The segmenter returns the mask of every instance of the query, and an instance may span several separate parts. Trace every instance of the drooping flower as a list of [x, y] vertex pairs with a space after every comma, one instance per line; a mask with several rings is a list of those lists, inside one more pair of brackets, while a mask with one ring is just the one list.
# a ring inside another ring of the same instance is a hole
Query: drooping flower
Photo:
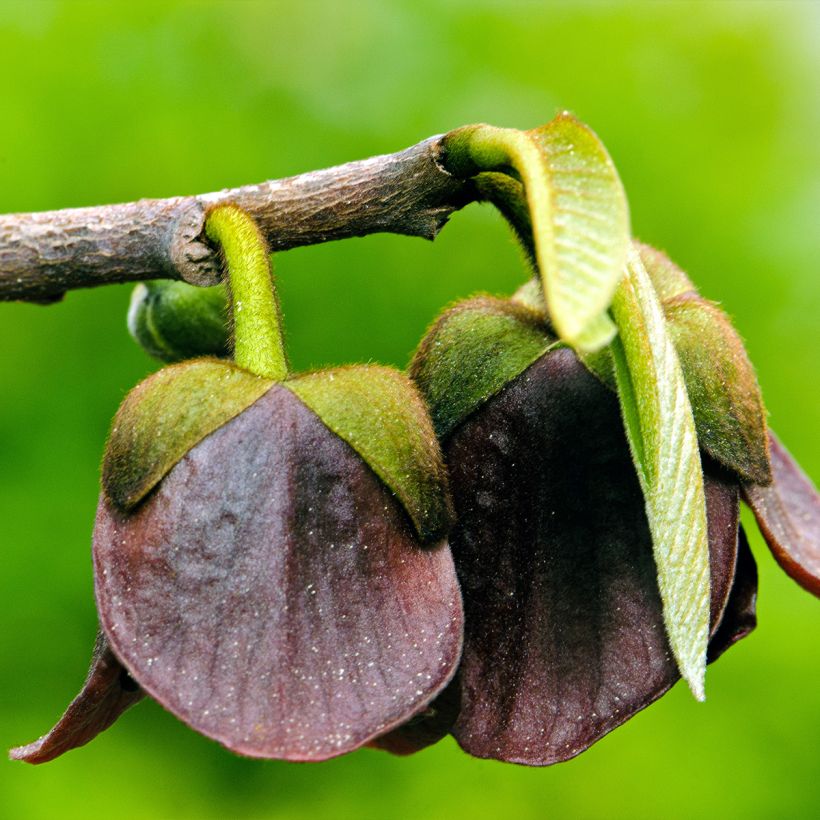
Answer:
[[[465, 642], [460, 668], [452, 684], [426, 714], [373, 743], [398, 754], [414, 752], [450, 733], [471, 755], [544, 766], [571, 758], [666, 692], [681, 677], [668, 643], [643, 499], [624, 434], [607, 353], [583, 362], [551, 334], [538, 288], [525, 287], [514, 301], [480, 297], [453, 306], [433, 325], [416, 353], [410, 370], [428, 401], [450, 475], [457, 520], [450, 539], [465, 606]], [[704, 463], [711, 584], [709, 662], [755, 628], [756, 568], [737, 515], [741, 489], [755, 511], [770, 547], [789, 573], [816, 595], [820, 532], [820, 498], [776, 439], [769, 441], [757, 384], [741, 343], [721, 311], [698, 296], [684, 275], [659, 253], [643, 246], [640, 251], [664, 304], [692, 401]]]
[[211, 213], [208, 230], [224, 251], [231, 278], [237, 363], [202, 358], [160, 370], [129, 393], [115, 417], [103, 466], [103, 483], [93, 541], [95, 587], [101, 630], [86, 686], [51, 733], [11, 754], [15, 758], [39, 764], [89, 740], [145, 692], [190, 726], [239, 754], [304, 761], [320, 760], [351, 751], [421, 711], [449, 682], [460, 656], [463, 626], [460, 594], [446, 538], [452, 515], [441, 454], [425, 407], [414, 385], [398, 371], [376, 366], [348, 367], [293, 376], [287, 372], [266, 250], [254, 224], [238, 209], [226, 205]]

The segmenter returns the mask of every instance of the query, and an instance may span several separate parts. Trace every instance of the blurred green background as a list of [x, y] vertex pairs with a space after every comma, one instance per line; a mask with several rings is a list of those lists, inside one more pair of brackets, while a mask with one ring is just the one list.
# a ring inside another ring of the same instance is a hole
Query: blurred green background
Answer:
[[[820, 284], [820, 5], [811, 3], [513, 3], [509, 2], [145, 3], [16, 2], [0, 1], [0, 212], [28, 211], [200, 192], [296, 173], [396, 149], [470, 121], [531, 128], [566, 107], [592, 125], [607, 145], [626, 183], [636, 235], [665, 249], [735, 318], [759, 372], [773, 425], [816, 481], [820, 473], [817, 341]], [[820, 605], [778, 571], [755, 530], [751, 540], [761, 569], [759, 629], [709, 670], [707, 704], [696, 705], [682, 686], [572, 762], [541, 771], [469, 759], [449, 740], [408, 760], [369, 750], [314, 766], [240, 760], [186, 728], [151, 702], [140, 704], [92, 744], [42, 768], [0, 761], [0, 818], [494, 818], [753, 818], [820, 817]], [[130, 342], [124, 322], [129, 286], [74, 293], [54, 307], [0, 304], [0, 511], [3, 569], [0, 581], [0, 745], [29, 742], [50, 727], [82, 683], [95, 629], [89, 546], [100, 454], [110, 419], [126, 390], [157, 366]], [[387, 235], [292, 251], [275, 259], [295, 366], [373, 360], [403, 365], [430, 320], [444, 303], [477, 290], [509, 292], [523, 279], [519, 255], [497, 215], [474, 205], [455, 216], [435, 243]]]

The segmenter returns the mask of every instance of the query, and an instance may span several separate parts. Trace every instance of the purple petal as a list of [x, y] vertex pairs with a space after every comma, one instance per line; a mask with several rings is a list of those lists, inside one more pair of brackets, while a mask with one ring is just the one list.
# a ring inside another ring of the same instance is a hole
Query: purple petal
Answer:
[[773, 478], [772, 484], [764, 486], [748, 483], [744, 485], [745, 499], [753, 511], [761, 531], [771, 551], [783, 570], [799, 584], [814, 595], [820, 597], [820, 497], [811, 482], [782, 444], [770, 432], [770, 450]]
[[[541, 766], [573, 757], [663, 694], [679, 677], [666, 638], [643, 500], [629, 455], [616, 400], [566, 349], [545, 355], [458, 428], [445, 448], [458, 519], [451, 541], [465, 605], [465, 647], [459, 677], [463, 702], [452, 733], [470, 754]], [[732, 481], [717, 474], [706, 478], [713, 586], [712, 613], [713, 629], [722, 616], [734, 576], [738, 525], [738, 493]]]
[[425, 709], [418, 715], [390, 732], [375, 739], [368, 744], [370, 747], [382, 749], [396, 755], [402, 756], [412, 754], [436, 743], [448, 735], [458, 714], [460, 697], [460, 688], [457, 675], [440, 695]]
[[145, 696], [111, 651], [104, 634], [100, 632], [97, 637], [87, 678], [82, 689], [50, 732], [32, 743], [12, 749], [9, 754], [10, 758], [34, 764], [45, 763], [71, 750], [87, 743], [107, 728], [126, 710]]
[[422, 550], [403, 508], [359, 456], [286, 388], [274, 387], [249, 408], [199, 443], [177, 464], [148, 499], [130, 515], [120, 513], [103, 498], [99, 508], [94, 547], [98, 609], [110, 642], [140, 685], [182, 721], [240, 754], [302, 761], [321, 760], [353, 750], [418, 713], [447, 685], [457, 665], [461, 646], [462, 610], [451, 555], [446, 543]]
[[739, 534], [737, 560], [734, 582], [721, 621], [711, 639], [708, 650], [708, 661], [712, 662], [722, 655], [727, 649], [750, 633], [756, 626], [757, 568], [744, 531], [740, 526]]

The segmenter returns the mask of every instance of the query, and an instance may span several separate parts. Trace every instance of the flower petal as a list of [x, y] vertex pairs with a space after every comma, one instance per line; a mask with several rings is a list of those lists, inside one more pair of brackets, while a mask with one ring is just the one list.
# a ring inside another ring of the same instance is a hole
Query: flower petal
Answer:
[[355, 451], [331, 431], [291, 391], [276, 385], [250, 407], [186, 453], [147, 500], [128, 516], [101, 498], [94, 543], [97, 596], [101, 620], [112, 646], [141, 686], [181, 720], [239, 754], [304, 761], [325, 759], [353, 750], [423, 710], [450, 680], [459, 659], [463, 621], [459, 591], [447, 543], [422, 550], [401, 505]]
[[144, 697], [143, 693], [114, 655], [103, 632], [98, 632], [87, 679], [81, 691], [75, 698], [55, 726], [45, 735], [30, 744], [12, 749], [9, 754], [10, 758], [34, 764], [45, 763], [71, 750], [87, 743], [111, 725], [125, 711]]
[[811, 482], [782, 444], [771, 432], [769, 437], [773, 482], [766, 486], [744, 483], [744, 497], [754, 513], [761, 531], [776, 560], [787, 574], [812, 594], [820, 598], [820, 497]]
[[[470, 754], [541, 766], [571, 758], [663, 694], [679, 677], [667, 640], [643, 499], [622, 430], [616, 400], [568, 349], [546, 354], [457, 429], [445, 447], [458, 521], [450, 539], [465, 603], [465, 646], [459, 674], [462, 696], [461, 710], [452, 732]], [[720, 473], [706, 478], [713, 591], [711, 621], [714, 630], [723, 612], [735, 572], [738, 494], [733, 482]]]
[[448, 735], [458, 714], [460, 699], [460, 688], [457, 675], [438, 697], [418, 715], [390, 732], [375, 739], [368, 744], [371, 748], [380, 748], [393, 754], [403, 756], [415, 753], [436, 743]]
[[756, 626], [756, 603], [758, 578], [756, 564], [748, 543], [744, 530], [740, 527], [739, 532], [736, 571], [730, 594], [721, 620], [711, 639], [708, 651], [708, 661], [713, 662], [735, 643], [748, 635]]

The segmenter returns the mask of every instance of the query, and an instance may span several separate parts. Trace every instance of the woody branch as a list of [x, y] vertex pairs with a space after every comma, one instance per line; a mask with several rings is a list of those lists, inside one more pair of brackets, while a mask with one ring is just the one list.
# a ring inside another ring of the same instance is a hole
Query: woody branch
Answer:
[[219, 259], [203, 233], [207, 209], [217, 203], [236, 202], [256, 220], [272, 251], [380, 232], [388, 232], [433, 239], [452, 213], [477, 197], [469, 183], [452, 177], [441, 165], [441, 137], [432, 137], [403, 151], [287, 178], [206, 194], [45, 212], [0, 215], [0, 301], [16, 300], [47, 303], [60, 299], [68, 290], [121, 282], [163, 278], [180, 279], [196, 285], [209, 285], [218, 282]]

